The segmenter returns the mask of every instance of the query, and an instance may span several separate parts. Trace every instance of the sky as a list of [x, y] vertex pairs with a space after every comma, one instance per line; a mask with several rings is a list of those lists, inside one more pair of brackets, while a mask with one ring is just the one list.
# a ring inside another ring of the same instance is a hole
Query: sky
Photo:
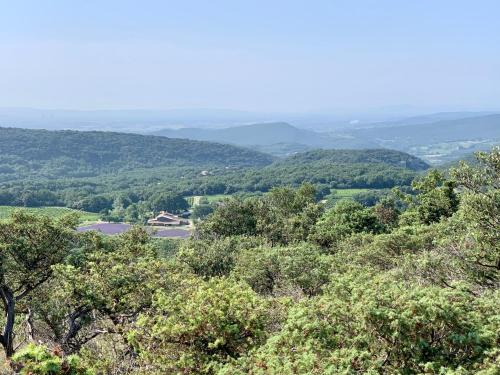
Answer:
[[0, 0], [0, 107], [23, 107], [69, 109], [139, 109], [218, 108], [259, 111], [316, 112], [401, 106], [448, 110], [487, 110], [500, 108], [500, 0], [468, 0], [302, 0], [236, 0], [164, 1], [142, 0], [59, 0]]

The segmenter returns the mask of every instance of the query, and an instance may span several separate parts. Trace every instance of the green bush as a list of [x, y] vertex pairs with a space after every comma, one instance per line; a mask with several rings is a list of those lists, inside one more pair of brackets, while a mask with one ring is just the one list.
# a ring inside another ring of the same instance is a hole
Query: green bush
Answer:
[[154, 310], [140, 317], [135, 328], [129, 334], [129, 340], [138, 352], [141, 359], [151, 366], [159, 373], [211, 373], [222, 364], [243, 355], [262, 342], [265, 337], [266, 313], [266, 303], [248, 287], [226, 279], [213, 278], [207, 282], [186, 282], [183, 286], [183, 292], [173, 295], [159, 291], [154, 301]]
[[91, 375], [95, 373], [83, 365], [81, 359], [76, 355], [64, 356], [56, 350], [50, 351], [47, 347], [39, 345], [30, 344], [16, 353], [12, 358], [12, 366], [16, 373], [24, 374], [28, 375], [32, 374], [47, 375]]

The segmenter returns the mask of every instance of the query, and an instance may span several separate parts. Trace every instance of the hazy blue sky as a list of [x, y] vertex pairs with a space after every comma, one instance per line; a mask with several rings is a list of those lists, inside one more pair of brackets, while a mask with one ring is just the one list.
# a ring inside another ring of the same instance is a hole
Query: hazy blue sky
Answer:
[[449, 109], [460, 108], [500, 108], [500, 1], [466, 0], [326, 0], [280, 1], [230, 0], [176, 1], [78, 0], [44, 1], [0, 0], [0, 107], [17, 106], [48, 108], [99, 109], [108, 108], [226, 108], [271, 111], [325, 111], [340, 108], [356, 108], [403, 105]]

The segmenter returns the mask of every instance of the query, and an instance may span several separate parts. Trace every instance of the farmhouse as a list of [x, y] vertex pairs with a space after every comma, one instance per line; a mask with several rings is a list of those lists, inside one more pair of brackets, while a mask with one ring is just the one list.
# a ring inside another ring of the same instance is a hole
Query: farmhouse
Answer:
[[148, 220], [148, 224], [150, 225], [157, 226], [175, 226], [186, 225], [190, 223], [186, 220], [180, 217], [165, 211], [161, 211], [159, 215], [154, 218]]

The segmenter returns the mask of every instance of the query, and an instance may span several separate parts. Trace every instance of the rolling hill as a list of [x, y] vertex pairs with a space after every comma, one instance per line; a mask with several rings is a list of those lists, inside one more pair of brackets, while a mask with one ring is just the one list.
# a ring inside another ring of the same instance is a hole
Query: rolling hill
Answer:
[[265, 191], [275, 186], [297, 186], [304, 182], [308, 182], [331, 188], [388, 188], [400, 185], [408, 185], [419, 174], [429, 168], [428, 164], [418, 158], [403, 152], [383, 149], [369, 149], [365, 150], [315, 150], [298, 154], [279, 160], [268, 166], [255, 170], [250, 170], [245, 173], [244, 178], [240, 178], [246, 189], [250, 191], [258, 190]]
[[365, 149], [361, 150], [316, 150], [294, 155], [282, 160], [277, 161], [267, 168], [272, 168], [278, 166], [294, 166], [306, 164], [311, 165], [323, 164], [321, 165], [332, 164], [336, 165], [345, 164], [379, 164], [408, 169], [415, 171], [422, 171], [428, 169], [429, 165], [420, 159], [416, 157], [403, 152], [385, 149]]
[[53, 177], [85, 177], [128, 170], [166, 166], [200, 166], [245, 167], [264, 166], [273, 162], [272, 156], [240, 147], [215, 143], [132, 134], [105, 132], [52, 131], [9, 128], [0, 128], [0, 182], [21, 176]]

